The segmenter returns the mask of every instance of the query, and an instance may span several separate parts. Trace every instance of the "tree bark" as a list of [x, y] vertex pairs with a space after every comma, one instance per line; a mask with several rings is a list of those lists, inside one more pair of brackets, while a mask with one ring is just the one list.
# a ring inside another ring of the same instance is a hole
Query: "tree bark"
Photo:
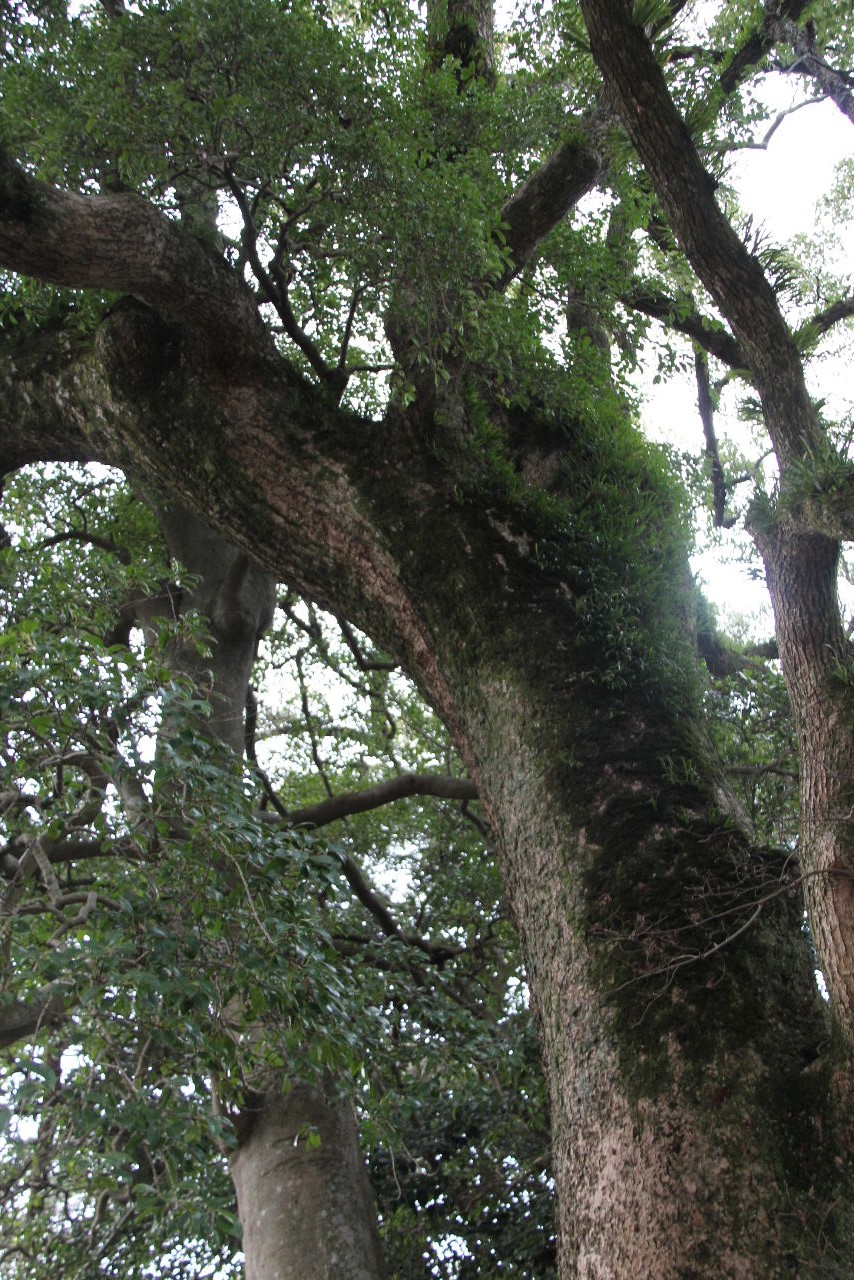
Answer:
[[378, 1236], [373, 1198], [359, 1146], [357, 1125], [351, 1097], [337, 1097], [302, 1083], [283, 1087], [279, 1079], [257, 1098], [255, 1107], [246, 1109], [237, 1148], [229, 1159], [242, 1226], [247, 1280], [368, 1280], [386, 1275]]
[[[593, 52], [621, 116], [688, 259], [730, 323], [760, 395], [767, 429], [780, 467], [780, 499], [752, 512], [752, 533], [762, 555], [773, 609], [780, 657], [794, 713], [801, 758], [801, 838], [799, 848], [810, 918], [837, 1023], [850, 1044], [854, 1044], [854, 827], [854, 792], [849, 781], [854, 774], [854, 656], [842, 623], [836, 587], [840, 537], [851, 534], [850, 473], [825, 496], [803, 498], [803, 476], [824, 466], [844, 474], [844, 462], [821, 427], [806, 387], [802, 359], [759, 262], [738, 237], [715, 202], [713, 183], [703, 168], [686, 125], [679, 116], [643, 31], [634, 22], [624, 0], [581, 0]], [[765, 24], [770, 34], [774, 26], [768, 5]]]

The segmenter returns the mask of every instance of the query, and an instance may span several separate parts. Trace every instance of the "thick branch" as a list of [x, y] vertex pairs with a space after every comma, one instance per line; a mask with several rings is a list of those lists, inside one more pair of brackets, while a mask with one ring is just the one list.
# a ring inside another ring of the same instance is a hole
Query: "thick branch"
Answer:
[[745, 356], [764, 407], [767, 426], [781, 465], [818, 446], [822, 435], [806, 389], [800, 356], [778, 306], [776, 297], [757, 259], [748, 250], [715, 202], [715, 182], [703, 167], [691, 137], [670, 96], [665, 79], [643, 32], [633, 23], [625, 0], [580, 0], [595, 57], [616, 106], [684, 252], [730, 326]]
[[667, 327], [687, 336], [705, 351], [732, 369], [745, 369], [746, 359], [737, 341], [716, 321], [695, 310], [687, 312], [673, 299], [638, 285], [635, 289], [623, 296], [623, 300], [626, 305], [662, 322]]
[[591, 134], [582, 133], [563, 144], [532, 174], [518, 191], [506, 202], [501, 211], [501, 222], [504, 226], [509, 262], [499, 281], [499, 288], [504, 288], [526, 265], [543, 239], [594, 185], [604, 169], [603, 153], [593, 142]]
[[[736, 90], [744, 78], [769, 52], [775, 41], [772, 16], [770, 12], [772, 5], [766, 1], [763, 23], [753, 31], [735, 54], [722, 74], [719, 83], [725, 93], [730, 94]], [[779, 16], [796, 21], [809, 4], [811, 0], [783, 0], [782, 4], [773, 6], [779, 12]]]
[[[477, 799], [477, 788], [469, 779], [457, 778], [440, 775], [407, 773], [362, 790], [332, 797], [315, 805], [288, 811], [286, 821], [290, 825], [314, 830], [341, 819], [375, 809], [400, 799], [418, 795], [463, 801]], [[274, 815], [268, 815], [266, 821], [282, 821]]]
[[211, 362], [230, 370], [255, 365], [271, 357], [273, 349], [250, 291], [225, 263], [147, 201], [135, 195], [83, 196], [58, 190], [31, 177], [0, 148], [0, 264], [12, 270], [66, 286], [133, 295], [173, 321], [178, 323]]
[[46, 330], [22, 339], [17, 331], [0, 336], [0, 475], [35, 461], [107, 461], [105, 430], [120, 413], [99, 362], [92, 350], [91, 339], [56, 330]]
[[19, 1001], [6, 1005], [0, 1005], [0, 1050], [6, 1049], [23, 1040], [31, 1039], [41, 1031], [61, 1021], [67, 1013], [67, 1001], [53, 985], [48, 985], [35, 997], [26, 1001]]
[[801, 325], [796, 334], [797, 340], [802, 349], [814, 345], [817, 340], [837, 324], [854, 315], [854, 294], [835, 302], [816, 314], [812, 318]]
[[775, 38], [791, 44], [796, 54], [796, 60], [785, 69], [790, 72], [796, 72], [814, 80], [824, 94], [854, 123], [854, 99], [850, 87], [850, 79], [843, 73], [831, 67], [820, 54], [816, 48], [811, 22], [804, 28], [781, 16], [768, 24]]

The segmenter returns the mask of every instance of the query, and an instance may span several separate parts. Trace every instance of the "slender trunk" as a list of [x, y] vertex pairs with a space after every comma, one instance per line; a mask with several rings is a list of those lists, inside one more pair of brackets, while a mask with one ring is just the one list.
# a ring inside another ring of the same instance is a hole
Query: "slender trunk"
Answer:
[[854, 781], [854, 663], [839, 608], [837, 590], [839, 543], [829, 538], [792, 529], [784, 516], [768, 528], [758, 525], [753, 533], [765, 559], [767, 581], [773, 605], [781, 661], [791, 700], [799, 744], [801, 824], [798, 858], [804, 878], [808, 916], [834, 1012], [850, 1040], [854, 1032]]
[[[251, 1097], [238, 1122], [238, 1146], [229, 1160], [242, 1228], [247, 1280], [347, 1280], [380, 1280], [385, 1275], [376, 1223], [376, 1211], [361, 1150], [352, 1099], [290, 1081], [281, 1072]], [[244, 742], [244, 710], [258, 641], [272, 620], [275, 597], [273, 580], [254, 566], [244, 554], [180, 506], [157, 503], [157, 514], [171, 553], [196, 579], [194, 588], [184, 595], [173, 593], [149, 605], [148, 615], [169, 605], [181, 611], [197, 608], [207, 620], [213, 644], [202, 660], [192, 647], [176, 649], [171, 656], [176, 669], [207, 684], [212, 716], [204, 722], [205, 731], [242, 754]]]
[[229, 1160], [242, 1226], [247, 1280], [368, 1280], [385, 1275], [375, 1217], [373, 1198], [360, 1148], [352, 1100], [302, 1084], [286, 1085], [278, 1078], [245, 1110], [237, 1147]]

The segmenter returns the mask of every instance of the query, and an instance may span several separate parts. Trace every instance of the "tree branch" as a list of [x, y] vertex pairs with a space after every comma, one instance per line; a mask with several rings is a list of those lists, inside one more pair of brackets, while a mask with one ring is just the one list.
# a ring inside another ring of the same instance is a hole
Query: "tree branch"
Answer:
[[818, 340], [822, 336], [837, 324], [844, 320], [854, 316], [854, 294], [829, 305], [810, 319], [802, 324], [796, 332], [796, 340], [801, 349], [807, 349], [813, 346]]
[[274, 358], [274, 350], [250, 290], [228, 265], [204, 248], [194, 237], [144, 199], [133, 194], [81, 195], [57, 190], [29, 175], [0, 147], [0, 263], [8, 269], [62, 285], [133, 295], [181, 326], [207, 362], [224, 369], [255, 367]]
[[264, 267], [257, 250], [258, 233], [253, 215], [244, 192], [233, 176], [228, 174], [229, 187], [244, 220], [242, 240], [247, 259], [268, 300], [275, 308], [281, 320], [285, 332], [304, 355], [312, 369], [324, 383], [334, 389], [339, 400], [346, 385], [347, 377], [343, 363], [337, 367], [328, 365], [314, 342], [298, 322], [291, 306], [288, 293], [288, 277], [279, 260], [279, 251], [274, 255], [272, 276]]
[[694, 309], [687, 311], [680, 303], [664, 294], [655, 292], [638, 284], [633, 290], [623, 296], [622, 301], [631, 308], [659, 320], [667, 327], [687, 336], [705, 351], [733, 370], [745, 369], [747, 361], [736, 339], [717, 321]]
[[131, 564], [131, 555], [127, 548], [116, 543], [112, 538], [77, 529], [70, 529], [50, 536], [35, 546], [36, 550], [45, 549], [73, 541], [82, 543], [97, 548], [115, 556], [122, 563], [126, 565]]
[[509, 261], [496, 286], [503, 290], [529, 261], [544, 238], [594, 185], [605, 169], [605, 159], [597, 136], [604, 131], [598, 111], [572, 139], [564, 143], [539, 167], [502, 207], [500, 218], [504, 231]]
[[719, 149], [723, 152], [730, 152], [740, 150], [767, 150], [771, 140], [786, 119], [804, 109], [815, 105], [824, 100], [823, 96], [805, 100], [779, 112], [759, 142], [749, 141], [735, 143], [727, 142], [722, 143]]
[[288, 811], [284, 819], [273, 814], [263, 814], [263, 820], [269, 823], [280, 823], [284, 820], [288, 825], [314, 830], [344, 818], [375, 809], [404, 798], [415, 796], [430, 796], [453, 800], [470, 801], [478, 798], [477, 788], [471, 780], [440, 775], [406, 773], [360, 791], [334, 796], [315, 805]]
[[466, 948], [456, 944], [433, 942], [412, 931], [402, 929], [395, 919], [386, 903], [378, 896], [355, 861], [347, 855], [339, 853], [343, 873], [355, 896], [370, 913], [377, 922], [385, 935], [422, 951], [436, 963], [441, 963], [462, 953]]
[[807, 7], [811, 0], [783, 0], [783, 4], [773, 5], [766, 0], [765, 11], [762, 24], [755, 29], [735, 54], [720, 77], [719, 83], [725, 94], [729, 95], [736, 90], [749, 71], [763, 59], [771, 49], [775, 41], [773, 26], [774, 10], [778, 10], [780, 16], [796, 21]]
[[7, 1049], [19, 1041], [32, 1039], [41, 1031], [62, 1021], [67, 1013], [68, 1006], [66, 997], [60, 994], [55, 984], [49, 984], [34, 998], [24, 1001], [16, 1001], [10, 1004], [0, 1004], [0, 1050]]
[[782, 14], [768, 25], [775, 38], [791, 44], [796, 54], [795, 62], [781, 68], [788, 72], [796, 72], [815, 80], [824, 95], [830, 98], [844, 115], [854, 124], [854, 97], [850, 88], [850, 78], [830, 66], [818, 52], [815, 42], [814, 25], [809, 21], [804, 28]]
[[725, 476], [719, 453], [718, 444], [714, 427], [714, 412], [708, 366], [708, 362], [704, 353], [696, 351], [694, 359], [699, 411], [705, 440], [705, 452], [711, 467], [714, 524], [716, 528], [731, 527], [734, 521], [725, 517], [727, 486]]
[[664, 76], [641, 29], [632, 20], [625, 0], [580, 0], [593, 52], [627, 132], [649, 175], [655, 191], [686, 256], [730, 326], [746, 358], [763, 405], [766, 423], [781, 466], [820, 447], [822, 435], [805, 383], [800, 356], [760, 263], [748, 250], [715, 202], [715, 183], [702, 164], [687, 127], [671, 99]]
[[343, 639], [354, 659], [359, 670], [366, 674], [372, 671], [393, 671], [398, 669], [399, 664], [392, 661], [366, 658], [362, 652], [356, 636], [346, 619], [340, 616], [335, 616]]

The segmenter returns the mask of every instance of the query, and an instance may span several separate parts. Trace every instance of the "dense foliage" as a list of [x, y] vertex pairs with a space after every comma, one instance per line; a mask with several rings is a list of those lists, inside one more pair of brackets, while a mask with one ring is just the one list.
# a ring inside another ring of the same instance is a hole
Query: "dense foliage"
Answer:
[[[128, 596], [181, 588], [180, 567], [169, 563], [150, 510], [110, 476], [53, 470], [19, 475], [6, 492], [3, 514], [12, 542], [3, 553], [3, 811], [5, 999], [25, 1003], [49, 992], [69, 1016], [12, 1057], [5, 1077], [2, 1175], [7, 1213], [3, 1257], [11, 1275], [138, 1275], [153, 1263], [176, 1276], [229, 1265], [240, 1240], [225, 1157], [232, 1140], [228, 1112], [263, 1067], [282, 1066], [304, 1080], [334, 1068], [358, 1088], [389, 1249], [400, 1276], [423, 1274], [427, 1255], [441, 1274], [446, 1253], [522, 1266], [550, 1256], [548, 1146], [538, 1074], [516, 951], [494, 867], [485, 855], [482, 819], [435, 800], [412, 801], [351, 818], [336, 841], [270, 820], [270, 800], [291, 811], [359, 790], [378, 775], [456, 769], [446, 734], [390, 661], [363, 648], [364, 640], [286, 594], [260, 663], [258, 753], [266, 768], [244, 770], [204, 734], [207, 704], [193, 684], [169, 667], [176, 645], [206, 648], [204, 620], [190, 615], [162, 623], [148, 642], [115, 643], [115, 623]], [[398, 937], [389, 937], [341, 875], [344, 860], [355, 861], [392, 892]]]

